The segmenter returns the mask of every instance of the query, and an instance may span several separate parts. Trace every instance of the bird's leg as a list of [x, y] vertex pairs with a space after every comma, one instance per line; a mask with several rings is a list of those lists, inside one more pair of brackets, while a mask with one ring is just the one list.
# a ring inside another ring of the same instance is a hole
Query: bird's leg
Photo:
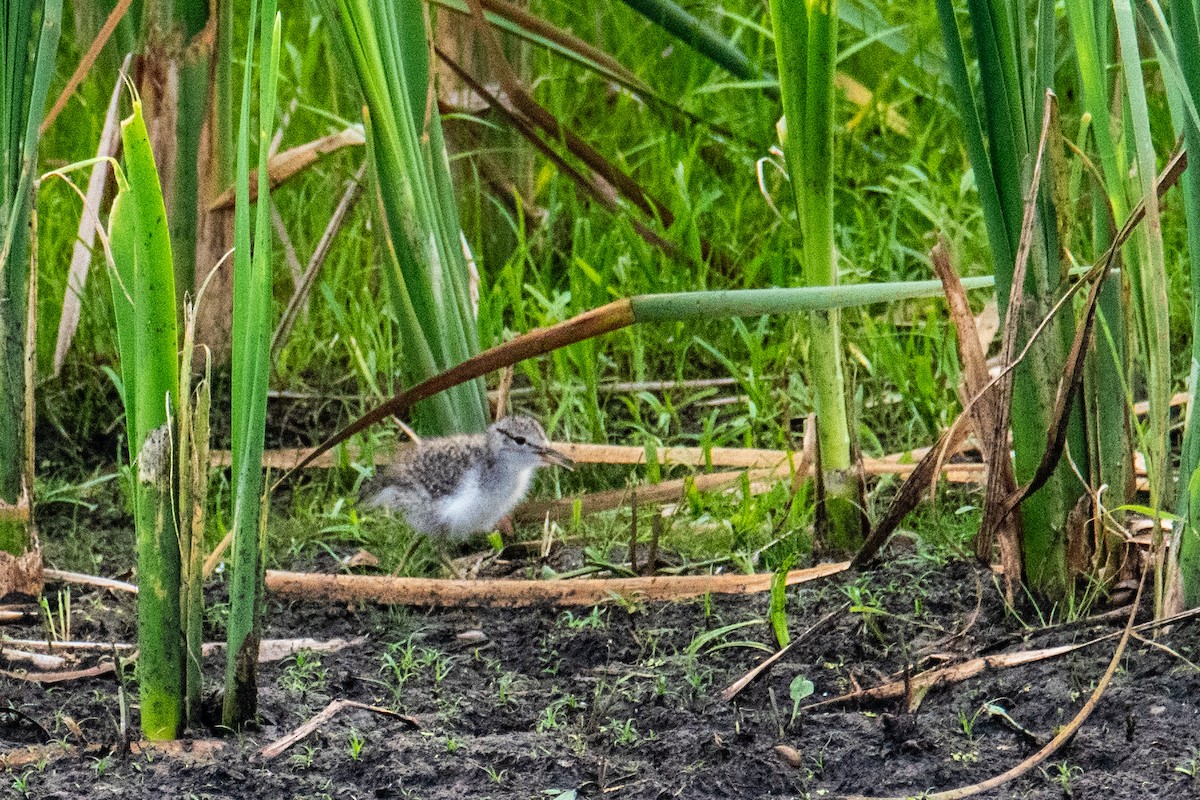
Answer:
[[398, 575], [406, 568], [410, 561], [416, 553], [421, 544], [421, 540], [420, 536], [413, 536], [392, 573], [393, 577]]
[[496, 529], [500, 534], [503, 541], [509, 540], [513, 537], [515, 530], [511, 515], [505, 514], [496, 524]]
[[455, 559], [451, 559], [444, 546], [437, 546], [439, 562], [443, 569], [448, 574], [451, 579], [462, 580], [467, 577], [464, 569], [459, 565]]

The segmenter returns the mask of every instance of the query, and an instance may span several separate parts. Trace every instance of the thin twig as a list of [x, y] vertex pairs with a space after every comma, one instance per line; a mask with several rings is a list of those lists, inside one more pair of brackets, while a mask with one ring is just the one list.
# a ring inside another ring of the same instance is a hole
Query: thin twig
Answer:
[[344, 709], [352, 708], [365, 710], [399, 719], [415, 729], [420, 727], [416, 720], [388, 709], [351, 700], [339, 699], [330, 702], [324, 709], [285, 736], [261, 748], [257, 753], [265, 760], [270, 760], [280, 755], [293, 745], [309, 735]]

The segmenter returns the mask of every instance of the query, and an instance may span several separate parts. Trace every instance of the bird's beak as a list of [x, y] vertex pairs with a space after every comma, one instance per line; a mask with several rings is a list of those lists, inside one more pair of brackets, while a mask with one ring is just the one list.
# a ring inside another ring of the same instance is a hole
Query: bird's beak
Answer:
[[545, 447], [539, 450], [539, 454], [545, 464], [555, 465], [561, 467], [570, 471], [574, 471], [574, 464], [573, 460], [557, 450], [549, 447]]

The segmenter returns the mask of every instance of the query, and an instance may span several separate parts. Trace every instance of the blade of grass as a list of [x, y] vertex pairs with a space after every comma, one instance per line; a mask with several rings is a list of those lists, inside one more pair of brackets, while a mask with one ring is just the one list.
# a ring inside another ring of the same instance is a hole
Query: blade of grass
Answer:
[[[1150, 486], [1150, 506], [1158, 511], [1169, 501], [1167, 480], [1170, 415], [1171, 370], [1167, 286], [1158, 198], [1155, 189], [1156, 162], [1134, 13], [1129, 0], [1115, 0], [1113, 5], [1118, 34], [1126, 92], [1129, 103], [1127, 119], [1131, 122], [1139, 193], [1145, 200], [1146, 222], [1135, 242], [1140, 257], [1130, 262], [1134, 318], [1138, 323], [1150, 410], [1147, 420], [1148, 435], [1142, 444]], [[1162, 616], [1165, 597], [1165, 554], [1162, 550], [1161, 527], [1155, 524], [1156, 564], [1154, 590], [1156, 616]]]
[[[1191, 365], [1188, 382], [1188, 400], [1178, 479], [1181, 488], [1176, 507], [1182, 523], [1176, 525], [1170, 552], [1178, 554], [1173, 564], [1170, 585], [1177, 590], [1169, 599], [1172, 605], [1192, 608], [1200, 605], [1200, 483], [1197, 478], [1200, 461], [1200, 409], [1197, 402], [1197, 385], [1200, 381], [1200, 290], [1200, 209], [1200, 169], [1185, 172], [1182, 182], [1189, 256], [1191, 299]], [[1179, 69], [1183, 79], [1177, 91], [1190, 95], [1194, 106], [1200, 106], [1200, 21], [1195, 0], [1171, 0], [1170, 9]], [[1187, 151], [1200, 152], [1200, 127], [1190, 115], [1183, 116], [1181, 130]]]
[[[232, 414], [234, 502], [232, 574], [230, 580], [230, 612], [227, 633], [227, 655], [222, 716], [223, 724], [236, 730], [253, 721], [257, 714], [257, 656], [260, 642], [263, 568], [261, 540], [266, 513], [261, 462], [265, 433], [266, 399], [270, 370], [272, 248], [268, 190], [269, 133], [273, 130], [280, 55], [281, 22], [274, 0], [264, 0], [260, 35], [261, 39], [257, 63], [253, 55], [257, 0], [251, 7], [237, 146], [235, 227]], [[257, 101], [258, 143], [257, 179], [260, 201], [256, 206], [253, 250], [250, 245], [249, 158], [250, 138], [251, 72], [256, 64], [259, 81]]]
[[[365, 103], [364, 119], [371, 170], [375, 178], [375, 201], [383, 226], [386, 258], [383, 274], [405, 349], [403, 363], [405, 380], [413, 385], [478, 352], [478, 336], [466, 288], [467, 268], [439, 124], [430, 87], [424, 6], [417, 0], [374, 4], [363, 0], [324, 0], [323, 4], [339, 45], [354, 68]], [[482, 430], [487, 424], [485, 387], [481, 381], [475, 381], [418, 408], [417, 426], [426, 433], [449, 433]]]
[[138, 678], [143, 736], [152, 740], [176, 738], [182, 730], [184, 689], [180, 605], [180, 548], [172, 507], [171, 471], [173, 427], [178, 417], [178, 364], [173, 261], [164, 202], [139, 98], [133, 98], [133, 113], [121, 126], [127, 177], [110, 214], [110, 234], [115, 270], [128, 294], [117, 298], [117, 323], [126, 328], [120, 339], [131, 463], [136, 463], [135, 502], [139, 582], [138, 613]]

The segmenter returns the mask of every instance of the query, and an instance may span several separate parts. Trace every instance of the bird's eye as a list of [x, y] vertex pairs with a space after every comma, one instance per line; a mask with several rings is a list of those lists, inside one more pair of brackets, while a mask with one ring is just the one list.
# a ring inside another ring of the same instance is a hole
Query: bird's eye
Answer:
[[527, 441], [525, 437], [519, 436], [514, 436], [513, 441], [518, 445], [526, 445]]

